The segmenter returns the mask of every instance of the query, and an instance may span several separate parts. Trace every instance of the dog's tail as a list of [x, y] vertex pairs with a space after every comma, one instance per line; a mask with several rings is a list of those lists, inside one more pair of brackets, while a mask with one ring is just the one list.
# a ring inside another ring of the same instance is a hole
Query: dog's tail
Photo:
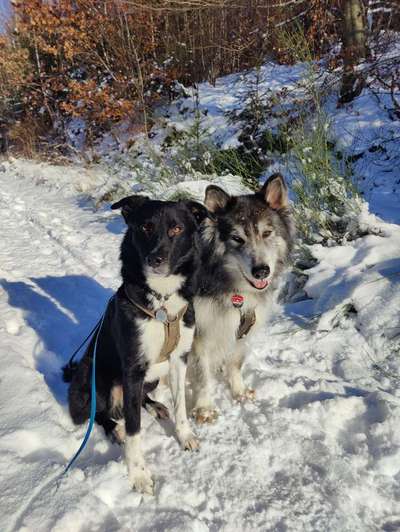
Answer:
[[84, 423], [90, 417], [91, 393], [90, 389], [91, 377], [91, 360], [90, 356], [84, 356], [80, 362], [69, 361], [62, 369], [64, 382], [69, 383], [68, 394], [68, 399], [69, 411], [73, 422], [77, 425]]
[[77, 371], [78, 367], [78, 363], [76, 362], [70, 361], [69, 363], [62, 367], [62, 378], [65, 383], [71, 383], [72, 380]]

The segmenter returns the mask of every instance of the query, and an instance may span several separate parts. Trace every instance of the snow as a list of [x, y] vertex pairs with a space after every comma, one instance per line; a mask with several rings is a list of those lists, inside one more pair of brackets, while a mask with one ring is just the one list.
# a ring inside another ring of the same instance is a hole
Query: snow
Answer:
[[[396, 530], [400, 528], [400, 362], [398, 310], [400, 306], [399, 120], [389, 118], [385, 110], [367, 90], [352, 104], [341, 109], [329, 108], [333, 135], [348, 155], [363, 155], [352, 165], [368, 206], [361, 213], [363, 223], [375, 229], [374, 233], [329, 249], [318, 244], [309, 248], [317, 263], [306, 272], [305, 299], [278, 305], [274, 317], [248, 347], [248, 356], [244, 370], [246, 382], [257, 390], [256, 403], [233, 404], [224, 385], [219, 384], [216, 397], [220, 415], [216, 425], [195, 427], [202, 445], [199, 453], [184, 453], [178, 446], [171, 422], [159, 422], [143, 413], [145, 455], [156, 481], [155, 497], [143, 496], [130, 490], [120, 448], [108, 442], [97, 426], [71, 474], [61, 477], [65, 465], [79, 447], [86, 428], [72, 425], [66, 403], [66, 387], [60, 379], [60, 368], [101, 315], [107, 300], [119, 284], [119, 247], [124, 229], [122, 219], [100, 200], [115, 186], [119, 197], [142, 186], [134, 171], [122, 175], [106, 166], [59, 165], [15, 159], [0, 162], [1, 249], [0, 278], [0, 381], [0, 476], [1, 482], [0, 531], [166, 531], [183, 532], [276, 530], [337, 531]], [[248, 81], [239, 74], [218, 80], [216, 86], [200, 85], [200, 99], [206, 126], [224, 147], [237, 144], [239, 126], [227, 120], [226, 111], [239, 110]], [[269, 63], [260, 69], [263, 90], [297, 87], [305, 66], [280, 66]], [[158, 198], [184, 192], [200, 200], [209, 181], [203, 176], [179, 182], [170, 181], [156, 190]], [[178, 112], [194, 103], [186, 98], [172, 104], [163, 128], [157, 123], [153, 144], [157, 151], [169, 127], [188, 128], [191, 121]], [[214, 180], [233, 194], [246, 190], [235, 176], [225, 175]], [[370, 149], [384, 139], [387, 153]], [[163, 400], [171, 406], [168, 390], [163, 390]], [[282, 164], [274, 160], [270, 169]]]
[[400, 223], [400, 211], [398, 207], [400, 200], [399, 174], [400, 158], [399, 144], [400, 138], [400, 119], [391, 119], [387, 111], [391, 106], [389, 94], [381, 94], [379, 100], [371, 91], [365, 90], [353, 103], [345, 108], [335, 112], [332, 121], [333, 138], [337, 140], [337, 147], [350, 156], [362, 154], [361, 158], [354, 163], [354, 170], [358, 187], [364, 192], [365, 196], [374, 212], [388, 221]]
[[308, 68], [303, 64], [293, 66], [279, 65], [273, 62], [269, 62], [259, 67], [258, 74], [252, 71], [244, 73], [229, 75], [216, 80], [215, 86], [207, 82], [198, 85], [198, 90], [186, 89], [185, 96], [168, 106], [160, 109], [159, 114], [165, 119], [164, 126], [167, 130], [187, 131], [193, 123], [193, 118], [196, 111], [201, 115], [201, 127], [208, 132], [216, 143], [224, 149], [234, 148], [239, 145], [238, 135], [240, 134], [241, 124], [232, 122], [229, 115], [241, 110], [248, 97], [249, 90], [258, 90], [261, 99], [265, 99], [285, 89], [292, 91], [297, 97], [304, 92], [299, 86]]

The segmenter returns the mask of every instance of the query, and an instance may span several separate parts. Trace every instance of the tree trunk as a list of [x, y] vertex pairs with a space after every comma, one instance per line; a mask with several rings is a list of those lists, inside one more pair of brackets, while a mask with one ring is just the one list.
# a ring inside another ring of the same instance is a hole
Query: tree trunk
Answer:
[[344, 67], [339, 103], [343, 104], [349, 102], [361, 93], [364, 83], [363, 77], [356, 73], [355, 66], [361, 61], [366, 59], [367, 55], [367, 33], [362, 0], [341, 0], [342, 18], [342, 35]]

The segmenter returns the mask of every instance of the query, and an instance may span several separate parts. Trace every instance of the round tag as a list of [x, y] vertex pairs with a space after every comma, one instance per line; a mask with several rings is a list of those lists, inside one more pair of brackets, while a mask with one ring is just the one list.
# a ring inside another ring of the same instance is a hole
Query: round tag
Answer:
[[234, 306], [234, 307], [238, 308], [242, 307], [244, 300], [243, 296], [242, 296], [238, 294], [234, 294], [231, 298], [232, 303]]
[[159, 321], [163, 323], [167, 322], [168, 318], [168, 316], [166, 310], [163, 308], [159, 308], [155, 313], [155, 317], [157, 321]]

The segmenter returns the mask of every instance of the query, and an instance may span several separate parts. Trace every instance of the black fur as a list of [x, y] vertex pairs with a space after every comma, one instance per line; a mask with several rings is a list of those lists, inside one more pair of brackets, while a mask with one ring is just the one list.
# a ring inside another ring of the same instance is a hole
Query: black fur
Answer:
[[[199, 225], [208, 214], [203, 206], [194, 202], [167, 202], [153, 201], [141, 196], [130, 196], [113, 205], [113, 209], [120, 208], [128, 227], [121, 246], [122, 275], [123, 283], [107, 307], [97, 343], [96, 374], [96, 398], [97, 402], [96, 421], [103, 426], [107, 434], [111, 433], [115, 426], [113, 419], [124, 416], [126, 433], [131, 436], [140, 430], [141, 406], [156, 404], [146, 395], [157, 383], [144, 384], [147, 367], [146, 355], [140, 349], [140, 334], [136, 318], [146, 319], [150, 318], [131, 303], [126, 296], [125, 289], [135, 301], [145, 307], [151, 308], [150, 290], [146, 280], [146, 273], [150, 263], [167, 275], [180, 274], [185, 279], [178, 293], [189, 305], [184, 318], [185, 325], [194, 327], [194, 315], [192, 300], [197, 287], [197, 274], [200, 254], [198, 229]], [[81, 361], [66, 365], [63, 369], [64, 382], [70, 382], [68, 395], [70, 415], [75, 424], [83, 424], [89, 418], [91, 399], [90, 392], [94, 336]], [[123, 411], [111, 411], [110, 394], [114, 385], [122, 385], [124, 399]], [[183, 230], [178, 234], [172, 234], [176, 227]]]

